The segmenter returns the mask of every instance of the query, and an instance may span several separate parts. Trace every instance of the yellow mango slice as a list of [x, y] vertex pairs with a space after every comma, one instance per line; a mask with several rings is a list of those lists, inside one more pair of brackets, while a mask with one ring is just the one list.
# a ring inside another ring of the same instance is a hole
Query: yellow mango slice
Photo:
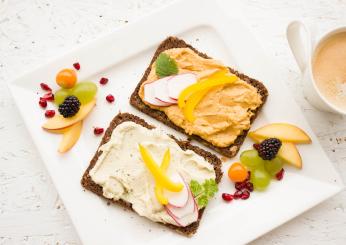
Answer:
[[140, 144], [139, 145], [140, 153], [143, 160], [149, 170], [152, 174], [154, 178], [156, 183], [159, 184], [164, 188], [170, 191], [174, 192], [178, 192], [182, 190], [183, 186], [183, 184], [179, 183], [175, 183], [170, 180], [167, 175], [163, 172], [161, 168], [157, 165], [147, 149]]
[[[164, 205], [168, 204], [168, 200], [167, 199], [163, 194], [163, 188], [160, 184], [156, 183], [155, 189], [154, 189], [156, 197], [161, 204]], [[163, 172], [167, 172], [166, 171], [169, 165], [170, 161], [170, 151], [171, 150], [167, 149], [164, 155], [161, 165], [160, 164], [160, 168]]]
[[221, 70], [204, 79], [200, 80], [200, 81], [189, 86], [182, 91], [179, 96], [178, 100], [178, 104], [179, 108], [183, 108], [185, 106], [186, 102], [191, 95], [202, 90], [209, 89], [213, 88], [213, 87], [226, 84], [235, 82], [238, 78], [238, 77], [232, 74], [228, 73], [224, 70]]

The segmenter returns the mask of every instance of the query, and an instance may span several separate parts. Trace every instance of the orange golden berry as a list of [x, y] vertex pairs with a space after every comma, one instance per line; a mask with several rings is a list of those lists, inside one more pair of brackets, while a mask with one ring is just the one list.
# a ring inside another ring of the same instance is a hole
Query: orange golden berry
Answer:
[[228, 171], [228, 175], [231, 181], [232, 180], [234, 182], [241, 182], [245, 181], [248, 176], [248, 172], [246, 168], [241, 163], [237, 162], [234, 162], [230, 167]]
[[69, 69], [64, 69], [60, 71], [59, 72], [56, 76], [56, 81], [59, 86], [66, 89], [73, 88], [75, 85], [77, 81], [77, 74], [75, 70]]

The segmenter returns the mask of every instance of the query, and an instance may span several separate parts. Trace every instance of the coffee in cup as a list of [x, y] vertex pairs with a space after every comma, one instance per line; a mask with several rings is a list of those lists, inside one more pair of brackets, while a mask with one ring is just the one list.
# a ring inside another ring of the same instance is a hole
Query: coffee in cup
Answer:
[[312, 71], [313, 75], [316, 85], [322, 96], [328, 101], [336, 107], [346, 112], [346, 31], [343, 32], [335, 33], [327, 37], [319, 43], [313, 54], [312, 61]]

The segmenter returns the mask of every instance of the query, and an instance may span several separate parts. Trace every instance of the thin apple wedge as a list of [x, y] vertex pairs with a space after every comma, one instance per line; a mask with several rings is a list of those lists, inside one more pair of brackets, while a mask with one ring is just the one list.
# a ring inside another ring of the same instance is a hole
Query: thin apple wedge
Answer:
[[[282, 144], [279, 151], [277, 155], [278, 156], [288, 164], [289, 164], [299, 169], [303, 168], [302, 167], [302, 160], [296, 145], [290, 142], [282, 142]], [[259, 136], [253, 134], [249, 134], [249, 136], [254, 142], [259, 143], [265, 139], [266, 138], [258, 137]]]
[[57, 114], [52, 118], [48, 120], [47, 121], [42, 127], [47, 130], [53, 130], [65, 128], [70, 126], [78, 122], [83, 120], [91, 111], [95, 105], [96, 103], [96, 99], [93, 100], [87, 104], [81, 106], [79, 111], [75, 116], [68, 118], [64, 118], [61, 114]]
[[277, 138], [285, 142], [290, 142], [298, 144], [309, 144], [312, 142], [310, 137], [301, 129], [293, 125], [286, 123], [271, 123], [273, 124], [269, 124], [249, 133], [249, 137], [251, 138], [255, 137], [260, 138]]
[[71, 149], [75, 144], [78, 140], [80, 136], [82, 128], [82, 121], [79, 121], [68, 128], [68, 129], [63, 135], [62, 141], [60, 143], [58, 150], [58, 152], [63, 153], [64, 153]]
[[47, 129], [45, 130], [51, 133], [58, 134], [63, 134], [69, 130], [70, 130], [70, 129], [74, 124], [69, 126], [68, 127], [56, 129]]
[[303, 168], [302, 167], [302, 159], [299, 152], [297, 148], [293, 143], [289, 142], [283, 142], [282, 146], [281, 146], [279, 151], [277, 155], [279, 157], [287, 163], [299, 169]]

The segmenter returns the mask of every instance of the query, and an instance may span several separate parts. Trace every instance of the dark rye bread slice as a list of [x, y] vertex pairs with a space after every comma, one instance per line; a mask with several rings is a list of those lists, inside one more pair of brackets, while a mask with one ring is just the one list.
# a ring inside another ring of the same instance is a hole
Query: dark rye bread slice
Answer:
[[[137, 86], [135, 90], [132, 94], [130, 100], [130, 104], [136, 108], [140, 111], [154, 118], [172, 128], [187, 135], [190, 139], [193, 139], [218, 152], [227, 157], [232, 157], [236, 155], [245, 139], [247, 134], [249, 130], [243, 131], [236, 139], [234, 143], [226, 147], [218, 147], [203, 139], [197, 135], [188, 135], [184, 130], [184, 129], [176, 125], [168, 118], [164, 112], [154, 109], [153, 109], [144, 103], [138, 94], [141, 84], [146, 81], [149, 74], [151, 70], [151, 66], [155, 61], [160, 53], [168, 49], [175, 48], [189, 48], [196, 52], [200, 56], [204, 58], [211, 58], [205, 54], [200, 52], [184, 41], [175, 37], [169, 37], [160, 44], [155, 53], [151, 61], [149, 66], [146, 70], [142, 78]], [[250, 119], [251, 123], [254, 121], [266, 100], [268, 95], [268, 91], [262, 83], [239, 72], [229, 67], [230, 72], [236, 75], [243, 80], [250, 84], [257, 89], [262, 99], [262, 103], [257, 109], [253, 111], [254, 115]]]
[[[97, 151], [92, 159], [81, 180], [81, 183], [84, 188], [89, 190], [110, 202], [118, 204], [130, 210], [134, 211], [131, 206], [131, 203], [121, 200], [116, 201], [116, 200], [109, 199], [103, 196], [102, 187], [94, 182], [89, 175], [89, 171], [93, 168], [102, 152], [103, 151], [97, 150]], [[181, 141], [171, 136], [176, 142], [180, 147], [184, 151], [189, 149], [193, 151], [197, 154], [201, 156], [213, 166], [216, 174], [216, 182], [219, 183], [221, 179], [222, 175], [221, 165], [221, 161], [218, 157], [211, 153], [191, 144], [187, 141]], [[142, 119], [134, 115], [127, 113], [119, 113], [111, 122], [104, 135], [101, 142], [99, 147], [109, 141], [111, 137], [113, 131], [116, 127], [122, 123], [127, 121], [131, 121], [140, 125], [146, 128], [151, 129], [156, 128], [149, 124]], [[193, 235], [197, 230], [204, 211], [204, 208], [199, 211], [199, 216], [197, 221], [185, 227], [181, 227], [169, 224], [159, 223], [187, 236]]]

